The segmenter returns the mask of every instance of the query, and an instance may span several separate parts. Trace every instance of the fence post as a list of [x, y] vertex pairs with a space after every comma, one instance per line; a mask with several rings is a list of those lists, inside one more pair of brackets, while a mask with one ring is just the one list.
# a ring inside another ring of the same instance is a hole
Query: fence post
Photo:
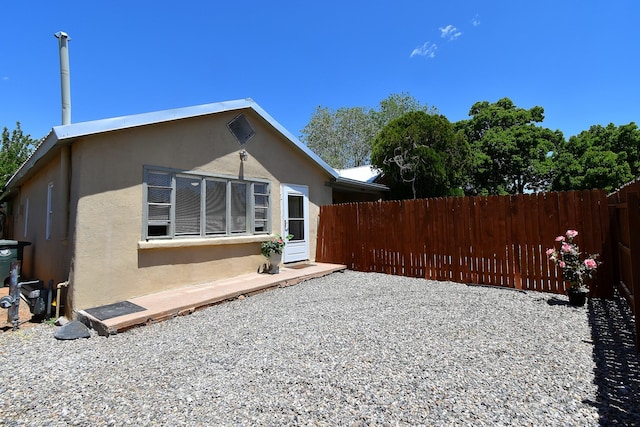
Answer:
[[640, 263], [640, 241], [638, 240], [640, 235], [640, 202], [637, 192], [629, 192], [627, 195], [627, 208], [629, 232], [629, 247], [631, 255], [631, 287], [633, 307], [632, 308], [635, 317], [636, 335], [636, 348], [640, 351]]
[[[610, 265], [609, 267], [611, 272], [610, 275], [612, 282], [612, 288], [617, 288], [620, 281], [620, 262], [621, 264], [618, 245], [620, 237], [619, 224], [619, 213], [620, 209], [618, 207], [619, 201], [616, 194], [616, 198], [608, 202], [609, 216], [608, 232], [609, 238], [609, 242], [608, 246], [611, 256], [609, 257]], [[605, 258], [604, 250], [608, 247], [604, 245], [602, 257]], [[606, 227], [607, 224], [603, 224], [603, 228]], [[608, 298], [613, 299], [613, 295]]]
[[614, 244], [616, 234], [617, 236], [616, 225], [617, 209], [611, 206], [608, 197], [604, 191], [598, 190], [594, 190], [595, 196], [592, 196], [592, 214], [593, 222], [591, 228], [595, 230], [599, 226], [599, 231], [594, 240], [594, 248], [599, 246], [599, 250], [600, 258], [604, 264], [597, 272], [593, 297], [612, 299], [614, 298], [614, 290], [619, 280], [615, 278], [618, 270], [616, 266], [617, 262], [613, 253], [617, 250]]

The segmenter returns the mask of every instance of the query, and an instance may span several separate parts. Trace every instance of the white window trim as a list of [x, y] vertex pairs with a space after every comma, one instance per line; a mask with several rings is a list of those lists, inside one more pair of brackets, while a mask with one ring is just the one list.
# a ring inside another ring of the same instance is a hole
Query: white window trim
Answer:
[[46, 223], [45, 236], [46, 240], [51, 240], [52, 225], [53, 207], [53, 192], [54, 186], [53, 182], [48, 183], [47, 192]]
[[259, 235], [247, 235], [226, 237], [206, 238], [185, 238], [163, 239], [152, 239], [145, 241], [139, 241], [137, 245], [139, 250], [181, 248], [226, 245], [231, 244], [238, 244], [261, 243], [273, 239], [276, 235], [268, 234], [261, 234]]
[[29, 198], [27, 197], [25, 202], [24, 221], [24, 238], [26, 239], [28, 235], [28, 231], [29, 213]]
[[[168, 168], [145, 165], [143, 177], [143, 206], [142, 229], [142, 240], [149, 242], [194, 240], [204, 240], [223, 239], [228, 242], [232, 237], [255, 236], [263, 237], [270, 235], [272, 226], [272, 197], [271, 192], [272, 186], [270, 180], [258, 179], [240, 179], [236, 177], [200, 172], [185, 171]], [[208, 179], [222, 180], [226, 182], [227, 187], [225, 207], [226, 211], [226, 232], [218, 234], [206, 234], [206, 228], [205, 208], [206, 200], [204, 186], [202, 186], [201, 209], [201, 219], [200, 235], [193, 235], [175, 236], [176, 182], [176, 176], [200, 178], [203, 183]], [[171, 186], [170, 217], [168, 227], [168, 236], [148, 236], [148, 176], [149, 172], [167, 173], [171, 175]], [[231, 216], [231, 183], [240, 183], [247, 184], [247, 190], [246, 210], [247, 214], [246, 229], [242, 232], [231, 232], [230, 220]], [[265, 227], [264, 231], [255, 232], [255, 195], [254, 184], [267, 184], [267, 192], [257, 194], [268, 196], [268, 202]], [[148, 246], [139, 244], [140, 248]]]

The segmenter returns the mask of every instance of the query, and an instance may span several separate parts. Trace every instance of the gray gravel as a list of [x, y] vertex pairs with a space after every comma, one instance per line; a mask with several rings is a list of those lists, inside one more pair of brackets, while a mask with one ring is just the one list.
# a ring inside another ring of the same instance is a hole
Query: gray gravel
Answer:
[[208, 308], [186, 316], [112, 336], [60, 342], [53, 338], [55, 327], [47, 325], [0, 334], [0, 425], [64, 426], [69, 425], [249, 425], [492, 425], [564, 425], [587, 426], [599, 424], [589, 309], [568, 307], [561, 296], [347, 271]]

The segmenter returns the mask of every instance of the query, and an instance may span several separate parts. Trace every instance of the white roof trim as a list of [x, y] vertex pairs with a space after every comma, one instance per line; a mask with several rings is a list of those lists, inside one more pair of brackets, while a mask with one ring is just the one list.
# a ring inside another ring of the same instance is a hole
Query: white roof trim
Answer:
[[30, 157], [7, 182], [6, 191], [10, 190], [20, 182], [44, 155], [48, 153], [52, 148], [60, 143], [81, 137], [107, 132], [171, 121], [243, 109], [252, 109], [293, 144], [298, 149], [329, 174], [335, 181], [339, 176], [337, 172], [288, 131], [256, 103], [250, 98], [228, 101], [175, 109], [85, 122], [74, 123], [67, 125], [55, 126], [48, 134]]
[[385, 192], [390, 190], [386, 185], [370, 182], [365, 182], [358, 180], [343, 177], [339, 177], [330, 184], [335, 188], [346, 187], [351, 188], [355, 188], [377, 192]]

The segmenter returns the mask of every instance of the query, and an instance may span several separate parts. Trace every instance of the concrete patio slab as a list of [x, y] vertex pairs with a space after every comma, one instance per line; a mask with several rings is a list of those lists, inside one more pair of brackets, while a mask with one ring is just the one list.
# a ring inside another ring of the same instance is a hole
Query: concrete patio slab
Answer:
[[222, 280], [170, 290], [130, 299], [127, 301], [143, 308], [145, 310], [101, 320], [82, 310], [78, 311], [77, 318], [89, 327], [94, 329], [101, 335], [113, 335], [138, 326], [151, 324], [172, 318], [177, 316], [189, 314], [198, 309], [207, 307], [225, 301], [234, 299], [242, 295], [250, 295], [273, 288], [290, 286], [306, 280], [323, 276], [346, 269], [345, 265], [321, 263], [305, 263], [280, 267], [279, 274], [265, 274], [253, 273]]

